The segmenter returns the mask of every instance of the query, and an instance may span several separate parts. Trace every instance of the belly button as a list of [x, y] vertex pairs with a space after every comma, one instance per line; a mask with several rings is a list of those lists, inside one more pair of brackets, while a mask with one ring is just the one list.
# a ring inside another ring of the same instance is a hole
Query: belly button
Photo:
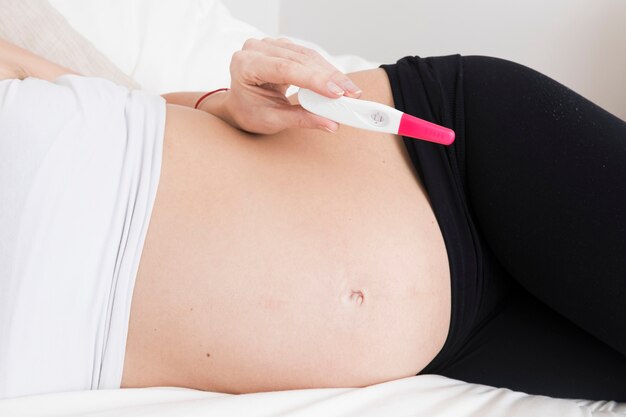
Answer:
[[351, 290], [348, 295], [343, 297], [343, 302], [346, 303], [354, 304], [358, 305], [362, 305], [364, 301], [364, 293], [361, 291], [355, 290]]

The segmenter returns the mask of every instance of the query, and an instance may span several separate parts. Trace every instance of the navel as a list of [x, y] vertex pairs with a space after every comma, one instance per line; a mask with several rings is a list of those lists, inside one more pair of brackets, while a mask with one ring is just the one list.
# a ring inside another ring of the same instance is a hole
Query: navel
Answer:
[[363, 304], [365, 300], [364, 297], [364, 292], [360, 290], [349, 290], [346, 295], [342, 298], [343, 303], [346, 304], [356, 305], [358, 306]]

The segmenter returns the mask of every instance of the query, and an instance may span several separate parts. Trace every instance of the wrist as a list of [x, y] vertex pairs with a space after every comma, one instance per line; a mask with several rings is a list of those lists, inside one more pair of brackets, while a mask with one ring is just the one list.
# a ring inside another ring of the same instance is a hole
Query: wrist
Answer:
[[195, 109], [199, 109], [199, 107], [203, 101], [205, 101], [208, 97], [221, 92], [226, 92], [230, 90], [229, 88], [220, 88], [213, 90], [206, 93], [200, 96], [196, 101], [194, 107]]
[[231, 115], [228, 104], [231, 93], [230, 89], [223, 89], [213, 91], [208, 95], [201, 96], [197, 102], [197, 109], [206, 112], [215, 116], [234, 127], [239, 129], [239, 127]]

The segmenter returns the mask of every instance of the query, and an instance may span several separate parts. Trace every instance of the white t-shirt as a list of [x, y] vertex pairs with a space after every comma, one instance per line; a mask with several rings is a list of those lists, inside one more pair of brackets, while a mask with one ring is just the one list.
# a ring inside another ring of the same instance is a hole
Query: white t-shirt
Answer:
[[166, 105], [161, 97], [127, 89], [104, 79], [65, 75], [52, 82], [32, 78], [0, 81], [0, 399], [38, 393], [120, 387], [133, 286], [160, 176]]

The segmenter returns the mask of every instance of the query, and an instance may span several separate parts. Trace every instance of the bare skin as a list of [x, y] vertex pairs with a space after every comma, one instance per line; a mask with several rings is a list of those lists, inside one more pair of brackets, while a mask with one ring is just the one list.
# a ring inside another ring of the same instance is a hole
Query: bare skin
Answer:
[[[362, 131], [343, 126], [334, 135], [320, 130], [288, 129], [273, 135], [250, 135], [234, 128], [210, 114], [168, 104], [161, 178], [134, 289], [122, 387], [175, 386], [234, 393], [319, 387], [358, 387], [414, 375], [426, 366], [444, 345], [450, 318], [450, 287], [448, 261], [441, 233], [421, 184], [399, 136]], [[394, 105], [387, 78], [381, 68], [349, 75], [363, 90], [362, 98]]]
[[[272, 40], [247, 42], [231, 70], [233, 78], [244, 82], [227, 106], [223, 97], [206, 104], [205, 112], [168, 104], [161, 177], [134, 288], [122, 383], [123, 387], [175, 386], [234, 393], [321, 387], [360, 387], [417, 374], [436, 356], [445, 342], [450, 320], [450, 281], [447, 256], [441, 233], [426, 195], [400, 137], [341, 127], [334, 135], [321, 129], [337, 124], [289, 106], [289, 102], [246, 83], [265, 70], [259, 82], [275, 83], [279, 92], [295, 80], [322, 91], [328, 79], [342, 83], [346, 78], [317, 56], [299, 52], [299, 47]], [[50, 81], [71, 71], [0, 39], [0, 79], [32, 76]], [[378, 69], [350, 74], [350, 78], [363, 89], [361, 98], [394, 105], [385, 71]], [[189, 105], [197, 96], [179, 95], [176, 102]], [[275, 134], [249, 135], [236, 127], [250, 130]], [[318, 129], [283, 129], [294, 124]], [[289, 76], [281, 79], [280, 68]]]

